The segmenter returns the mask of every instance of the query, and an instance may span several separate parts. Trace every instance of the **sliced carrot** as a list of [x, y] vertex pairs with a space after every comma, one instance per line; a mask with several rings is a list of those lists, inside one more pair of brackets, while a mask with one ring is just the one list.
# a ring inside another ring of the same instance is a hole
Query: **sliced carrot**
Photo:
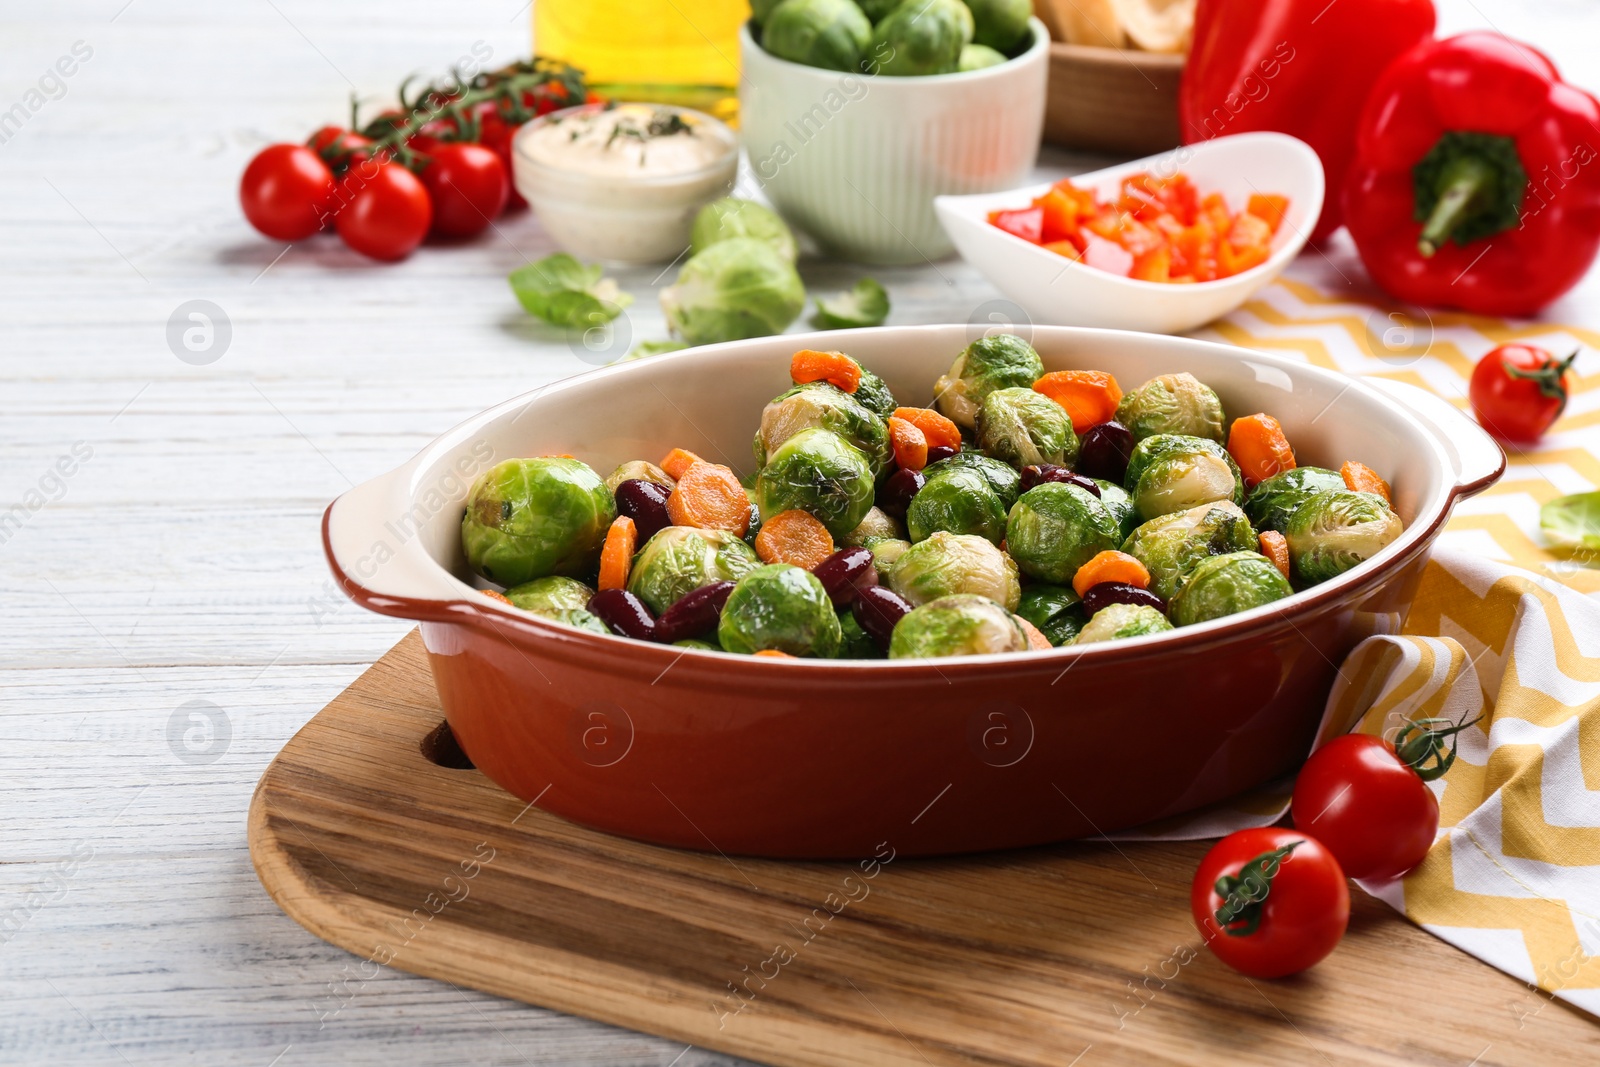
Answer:
[[1348, 461], [1340, 468], [1340, 474], [1350, 491], [1374, 493], [1383, 497], [1385, 501], [1392, 501], [1391, 489], [1388, 483], [1367, 466], [1357, 461]]
[[1251, 487], [1268, 478], [1298, 466], [1293, 453], [1279, 422], [1265, 412], [1235, 419], [1230, 430], [1227, 448], [1242, 472], [1246, 486]]
[[809, 513], [797, 508], [777, 514], [763, 523], [755, 539], [755, 550], [759, 558], [765, 563], [785, 563], [811, 569], [834, 553], [835, 547], [831, 534], [823, 524]]
[[1150, 581], [1150, 575], [1144, 564], [1132, 555], [1114, 550], [1106, 550], [1099, 553], [1081, 566], [1073, 576], [1073, 588], [1081, 597], [1096, 584], [1116, 582], [1147, 589]]
[[1280, 195], [1255, 193], [1250, 196], [1247, 203], [1246, 212], [1266, 222], [1274, 236], [1278, 230], [1287, 212], [1289, 201], [1287, 197]]
[[1290, 579], [1290, 557], [1286, 537], [1278, 531], [1268, 530], [1258, 535], [1261, 554], [1267, 557], [1278, 569], [1286, 579]]
[[1114, 377], [1107, 372], [1084, 370], [1066, 370], [1045, 374], [1033, 384], [1033, 389], [1055, 401], [1069, 413], [1075, 432], [1081, 434], [1090, 428], [1113, 419], [1123, 394]]
[[696, 453], [680, 448], [674, 448], [663, 458], [659, 465], [669, 476], [675, 480], [681, 477], [694, 463], [704, 462]]
[[796, 384], [818, 381], [825, 381], [848, 393], [855, 393], [861, 381], [861, 367], [855, 360], [842, 352], [834, 351], [801, 350], [795, 353], [791, 360], [790, 370], [791, 378]]
[[761, 649], [752, 654], [758, 657], [781, 658], [797, 658], [790, 654], [777, 649]]
[[598, 590], [622, 589], [626, 587], [637, 542], [637, 529], [633, 520], [626, 516], [618, 516], [607, 531], [600, 556], [598, 580]]
[[480, 590], [481, 593], [488, 598], [514, 606], [514, 604], [506, 595], [494, 590]]
[[892, 416], [887, 420], [895, 461], [901, 469], [920, 470], [926, 465], [928, 446], [926, 435], [914, 423]]
[[748, 528], [750, 516], [750, 499], [731, 468], [703, 461], [694, 462], [677, 477], [677, 484], [668, 497], [667, 508], [669, 516], [675, 525], [727, 530], [742, 536]]
[[552, 454], [547, 453], [539, 458], [550, 458], [573, 459], [577, 459], [574, 455], [566, 453]]
[[930, 408], [899, 407], [893, 412], [893, 417], [910, 423], [923, 432], [928, 448], [943, 447], [959, 448], [961, 443], [960, 430], [954, 422], [942, 414]]
[[1013, 619], [1023, 631], [1027, 637], [1030, 651], [1037, 651], [1048, 650], [1053, 647], [1050, 642], [1041, 631], [1030, 622], [1021, 616], [1013, 615]]

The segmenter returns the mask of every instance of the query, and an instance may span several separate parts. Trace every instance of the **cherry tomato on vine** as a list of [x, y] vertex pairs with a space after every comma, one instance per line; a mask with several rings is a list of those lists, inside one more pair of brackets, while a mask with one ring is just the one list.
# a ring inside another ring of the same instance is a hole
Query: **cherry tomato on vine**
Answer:
[[1532, 345], [1508, 344], [1493, 349], [1478, 362], [1470, 379], [1469, 392], [1471, 403], [1481, 425], [1499, 440], [1516, 444], [1532, 444], [1542, 436], [1563, 412], [1568, 396], [1568, 373], [1578, 353], [1559, 360], [1546, 350]]
[[433, 143], [423, 151], [429, 157], [419, 176], [430, 195], [433, 207], [432, 233], [448, 237], [467, 237], [479, 233], [501, 214], [509, 197], [510, 185], [505, 167], [498, 155], [483, 145], [457, 142]]
[[[521, 127], [507, 122], [493, 101], [485, 101], [479, 105], [476, 114], [479, 126], [478, 142], [499, 156], [509, 180], [514, 171], [512, 164], [511, 141]], [[514, 211], [527, 207], [527, 202], [511, 183], [505, 211]]]
[[335, 229], [349, 247], [372, 258], [383, 260], [402, 260], [417, 247], [427, 234], [433, 214], [428, 192], [419, 179], [397, 163], [367, 160], [351, 168], [339, 185], [338, 198], [340, 205], [335, 220]]
[[1373, 735], [1351, 734], [1334, 739], [1314, 753], [1296, 778], [1291, 808], [1295, 829], [1313, 834], [1336, 857], [1348, 877], [1359, 879], [1392, 879], [1404, 874], [1425, 858], [1436, 836], [1440, 815], [1437, 799], [1420, 776], [1399, 758], [1390, 744]]
[[338, 126], [328, 125], [318, 129], [307, 142], [307, 146], [325, 159], [332, 153], [336, 155], [343, 153], [354, 155], [361, 149], [372, 145], [372, 139]]
[[1316, 840], [1300, 832], [1272, 827], [1237, 831], [1218, 842], [1202, 859], [1191, 887], [1191, 914], [1208, 947], [1228, 966], [1250, 977], [1275, 978], [1303, 971], [1325, 958], [1343, 937], [1349, 918], [1349, 889], [1337, 859]]
[[244, 216], [261, 234], [282, 241], [299, 241], [319, 231], [327, 203], [334, 190], [334, 178], [329, 168], [314, 151], [302, 145], [276, 144], [264, 149], [252, 159], [241, 178], [239, 196]]

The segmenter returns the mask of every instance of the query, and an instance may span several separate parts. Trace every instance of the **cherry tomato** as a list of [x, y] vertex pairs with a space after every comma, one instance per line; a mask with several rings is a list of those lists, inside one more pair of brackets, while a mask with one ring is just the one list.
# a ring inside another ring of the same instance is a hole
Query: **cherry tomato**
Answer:
[[495, 152], [479, 144], [452, 142], [430, 144], [424, 151], [429, 158], [420, 176], [430, 195], [434, 212], [431, 232], [448, 237], [467, 237], [481, 232], [503, 211], [510, 192], [510, 186], [505, 166]]
[[299, 241], [317, 232], [334, 186], [332, 172], [313, 150], [301, 145], [275, 144], [264, 149], [251, 160], [241, 179], [239, 194], [244, 217], [262, 234], [280, 241]]
[[338, 199], [341, 205], [335, 219], [335, 229], [349, 247], [372, 258], [383, 260], [400, 260], [410, 254], [426, 236], [432, 220], [432, 207], [427, 191], [419, 179], [397, 163], [366, 160], [351, 168], [339, 185]]
[[307, 146], [325, 158], [331, 148], [346, 152], [351, 152], [368, 146], [372, 143], [371, 139], [338, 126], [328, 125], [318, 129], [307, 142]]
[[[521, 127], [507, 122], [491, 100], [480, 105], [476, 116], [479, 124], [479, 142], [500, 157], [508, 179], [514, 174], [511, 152], [511, 141]], [[505, 211], [519, 210], [527, 206], [527, 202], [511, 183]]]
[[1567, 373], [1575, 360], [1577, 352], [1560, 361], [1543, 349], [1532, 345], [1508, 344], [1497, 347], [1484, 356], [1475, 367], [1469, 385], [1470, 401], [1481, 425], [1494, 436], [1508, 443], [1531, 444], [1537, 441], [1560, 416], [1566, 405], [1568, 393]]
[[1313, 834], [1333, 854], [1348, 877], [1360, 879], [1392, 879], [1405, 873], [1424, 859], [1436, 836], [1440, 815], [1437, 799], [1420, 776], [1398, 757], [1393, 747], [1382, 738], [1361, 734], [1340, 736], [1316, 751], [1301, 770], [1295, 783], [1291, 808], [1295, 829]]
[[1234, 832], [1220, 841], [1203, 857], [1191, 887], [1191, 913], [1197, 928], [1217, 957], [1238, 972], [1257, 978], [1275, 978], [1303, 971], [1329, 955], [1344, 934], [1349, 918], [1349, 890], [1337, 859], [1315, 839], [1298, 831], [1272, 827]]

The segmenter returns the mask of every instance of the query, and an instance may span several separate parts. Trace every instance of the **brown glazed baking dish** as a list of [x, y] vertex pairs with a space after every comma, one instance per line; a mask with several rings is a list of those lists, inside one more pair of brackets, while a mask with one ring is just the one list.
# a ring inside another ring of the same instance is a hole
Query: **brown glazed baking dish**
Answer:
[[625, 459], [656, 459], [676, 445], [748, 473], [753, 463], [750, 445], [764, 403], [788, 387], [789, 356], [800, 347], [843, 349], [883, 377], [903, 403], [928, 403], [934, 381], [978, 331], [970, 325], [870, 329], [756, 339], [655, 356], [566, 379], [495, 407], [448, 431], [402, 467], [344, 494], [326, 510], [325, 551], [339, 583], [361, 606], [419, 622], [448, 724], [477, 768], [518, 797], [587, 826], [670, 846], [774, 857], [863, 857], [886, 841], [902, 855], [942, 854], [1030, 845], [1113, 831], [1217, 801], [1284, 773], [1304, 758], [1340, 661], [1364, 636], [1398, 629], [1432, 545], [1457, 501], [1492, 484], [1505, 468], [1500, 448], [1450, 405], [1412, 386], [1342, 375], [1280, 357], [1190, 339], [1056, 326], [1025, 330], [1048, 369], [1103, 368], [1130, 388], [1157, 374], [1187, 370], [1217, 390], [1231, 416], [1264, 410], [1279, 418], [1303, 462], [1332, 466], [1359, 458], [1391, 482], [1406, 532], [1376, 558], [1305, 593], [1234, 616], [1145, 638], [1032, 653], [904, 661], [773, 660], [657, 645], [572, 629], [495, 602], [475, 589], [458, 541], [464, 501], [473, 477], [504, 458], [571, 452], [603, 474]]

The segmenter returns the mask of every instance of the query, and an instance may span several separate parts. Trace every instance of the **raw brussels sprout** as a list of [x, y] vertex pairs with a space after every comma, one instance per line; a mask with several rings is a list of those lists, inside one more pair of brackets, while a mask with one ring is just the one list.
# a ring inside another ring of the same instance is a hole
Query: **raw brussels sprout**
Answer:
[[768, 243], [784, 258], [792, 262], [798, 258], [798, 248], [793, 233], [779, 215], [765, 205], [749, 200], [727, 197], [706, 204], [695, 216], [691, 232], [690, 253], [694, 255], [717, 243], [734, 238], [752, 238]]
[[1347, 488], [1343, 479], [1336, 471], [1315, 467], [1299, 467], [1278, 474], [1261, 481], [1250, 493], [1244, 504], [1244, 511], [1258, 530], [1274, 530], [1282, 532], [1289, 518], [1300, 505], [1314, 496], [1329, 490], [1341, 490]]
[[859, 525], [838, 540], [840, 547], [864, 547], [871, 548], [880, 541], [894, 539], [904, 539], [905, 531], [900, 522], [877, 507], [872, 507]]
[[642, 480], [654, 483], [670, 489], [676, 486], [675, 480], [657, 465], [643, 460], [632, 460], [619, 465], [605, 480], [606, 489], [614, 494], [617, 488], [622, 482], [630, 480]]
[[1029, 19], [1032, 13], [1032, 0], [965, 0], [974, 20], [973, 42], [979, 46], [986, 46], [1002, 53], [1009, 53], [1022, 43], [1029, 30]]
[[882, 659], [883, 655], [875, 640], [863, 630], [849, 609], [844, 609], [837, 612], [841, 633], [841, 640], [836, 657], [842, 659]]
[[780, 333], [798, 317], [805, 304], [804, 286], [793, 264], [766, 242], [748, 236], [719, 241], [686, 261], [674, 283], [660, 292], [660, 301], [670, 330], [693, 346]]
[[1282, 531], [1287, 541], [1294, 574], [1304, 584], [1315, 584], [1334, 577], [1375, 555], [1399, 536], [1403, 528], [1401, 520], [1377, 494], [1340, 490], [1326, 491], [1302, 503], [1289, 518]]
[[1054, 647], [1069, 644], [1087, 622], [1078, 594], [1069, 586], [1041, 583], [1027, 586], [1023, 590], [1015, 612], [1039, 629]]
[[859, 6], [871, 21], [875, 24], [882, 20], [905, 0], [857, 0]]
[[740, 579], [723, 608], [717, 632], [723, 650], [746, 655], [772, 648], [796, 656], [834, 657], [843, 637], [836, 611], [822, 583], [805, 569], [789, 564], [761, 565]]
[[1068, 414], [1058, 403], [1028, 387], [1009, 387], [991, 392], [984, 398], [975, 420], [977, 442], [985, 453], [1016, 468], [1041, 464], [1070, 465], [1077, 456], [1079, 443]]
[[1222, 446], [1208, 439], [1180, 434], [1155, 434], [1140, 441], [1134, 450], [1127, 468], [1125, 483], [1140, 518], [1146, 520], [1218, 500], [1229, 500], [1237, 504], [1243, 503], [1243, 480], [1235, 461]]
[[969, 429], [974, 427], [977, 414], [985, 398], [997, 389], [1030, 387], [1043, 373], [1042, 361], [1035, 350], [1019, 337], [1007, 334], [979, 337], [956, 358], [947, 374], [939, 378], [935, 385], [935, 404], [940, 411], [959, 425]]
[[1111, 604], [1097, 612], [1079, 632], [1072, 644], [1079, 645], [1135, 637], [1172, 630], [1173, 626], [1163, 614], [1155, 608], [1148, 605], [1119, 604]]
[[929, 480], [955, 469], [971, 469], [982, 475], [1000, 499], [1003, 506], [1008, 509], [1020, 494], [1020, 475], [1018, 470], [1006, 462], [989, 456], [980, 451], [962, 451], [956, 455], [927, 466], [923, 472]]
[[984, 596], [1012, 610], [1017, 607], [1020, 591], [1016, 565], [1006, 554], [982, 537], [940, 531], [906, 549], [897, 559], [887, 576], [887, 585], [915, 606], [957, 593]]
[[860, 403], [882, 419], [886, 419], [892, 415], [898, 404], [891, 391], [881, 378], [866, 368], [862, 368], [860, 381], [853, 397]]
[[912, 547], [911, 542], [901, 539], [885, 539], [877, 541], [869, 548], [873, 555], [874, 567], [880, 580], [886, 582], [888, 574], [905, 551]]
[[780, 58], [813, 67], [850, 72], [857, 71], [872, 36], [872, 24], [853, 0], [783, 0], [762, 21], [761, 45], [766, 51]]
[[1258, 552], [1240, 551], [1207, 558], [1196, 566], [1169, 605], [1169, 615], [1176, 626], [1186, 626], [1244, 611], [1291, 595], [1293, 590], [1276, 565]]
[[601, 619], [583, 608], [560, 608], [554, 610], [538, 613], [542, 617], [577, 628], [601, 634], [612, 634], [612, 632]]
[[1008, 609], [983, 596], [955, 595], [938, 599], [913, 609], [897, 623], [892, 634], [889, 652], [889, 659], [940, 657], [1028, 651], [1028, 638]]
[[1004, 64], [1008, 60], [1005, 55], [988, 46], [974, 43], [963, 47], [958, 60], [958, 70], [963, 72], [983, 69]]
[[906, 0], [877, 23], [870, 40], [870, 53], [877, 66], [873, 73], [894, 76], [916, 76], [948, 73], [956, 71], [961, 51], [973, 39], [974, 25], [971, 12], [961, 0]]
[[768, 403], [762, 413], [760, 427], [753, 441], [753, 451], [758, 465], [764, 466], [770, 456], [792, 436], [805, 429], [817, 427], [833, 431], [866, 455], [876, 476], [886, 467], [893, 456], [886, 422], [853, 396], [826, 382], [812, 382], [795, 386]]
[[514, 586], [544, 575], [584, 573], [593, 565], [609, 525], [615, 517], [614, 499], [599, 476], [583, 462], [571, 459], [544, 457], [503, 461], [481, 475], [471, 488], [462, 522], [462, 545], [469, 565], [481, 576], [505, 586]]
[[764, 521], [783, 511], [794, 509], [807, 511], [824, 524], [836, 539], [856, 529], [874, 503], [874, 473], [868, 457], [838, 434], [816, 426], [798, 431], [773, 452], [756, 477], [754, 497]]
[[505, 595], [517, 608], [544, 616], [563, 609], [585, 609], [595, 591], [584, 583], [571, 578], [552, 575], [535, 579], [509, 588]]
[[761, 563], [751, 548], [732, 532], [671, 525], [655, 533], [637, 553], [626, 586], [658, 616], [687, 593], [713, 582], [739, 579]]
[[1159, 375], [1123, 397], [1117, 408], [1116, 419], [1130, 431], [1136, 440], [1160, 433], [1181, 434], [1206, 438], [1222, 444], [1225, 440], [1223, 407], [1215, 392], [1188, 373]]
[[1197, 564], [1209, 556], [1256, 549], [1259, 540], [1242, 510], [1230, 501], [1219, 501], [1155, 518], [1139, 526], [1121, 546], [1121, 550], [1134, 556], [1144, 564], [1151, 576], [1150, 591], [1170, 602]]
[[1122, 487], [1112, 482], [1097, 478], [1092, 479], [1100, 490], [1101, 502], [1119, 523], [1122, 538], [1126, 538], [1139, 524], [1139, 519], [1131, 497]]
[[982, 536], [997, 545], [1005, 535], [1006, 510], [1000, 498], [980, 472], [969, 468], [954, 468], [931, 477], [913, 499], [907, 510], [906, 523], [912, 542], [922, 541], [938, 531]]
[[1079, 568], [1099, 552], [1117, 548], [1121, 538], [1121, 524], [1100, 499], [1081, 487], [1062, 483], [1044, 483], [1024, 492], [1010, 510], [1005, 527], [1006, 548], [1024, 574], [1045, 582], [1068, 583]]

